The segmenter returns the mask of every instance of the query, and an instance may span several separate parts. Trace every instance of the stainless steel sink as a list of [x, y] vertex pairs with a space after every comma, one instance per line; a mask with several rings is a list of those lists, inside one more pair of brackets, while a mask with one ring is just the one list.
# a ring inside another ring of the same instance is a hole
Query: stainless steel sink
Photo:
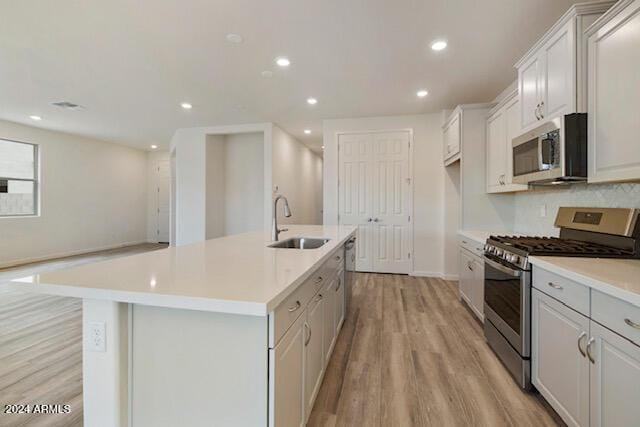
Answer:
[[289, 249], [315, 249], [319, 248], [328, 242], [331, 239], [315, 238], [308, 238], [297, 237], [293, 238], [290, 238], [273, 244], [268, 247], [274, 248]]

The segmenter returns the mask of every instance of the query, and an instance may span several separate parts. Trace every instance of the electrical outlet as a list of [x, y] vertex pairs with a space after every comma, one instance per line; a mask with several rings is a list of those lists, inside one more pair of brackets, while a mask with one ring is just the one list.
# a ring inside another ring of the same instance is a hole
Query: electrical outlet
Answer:
[[87, 330], [87, 335], [85, 338], [85, 344], [88, 351], [97, 352], [106, 352], [106, 327], [105, 322], [89, 322]]

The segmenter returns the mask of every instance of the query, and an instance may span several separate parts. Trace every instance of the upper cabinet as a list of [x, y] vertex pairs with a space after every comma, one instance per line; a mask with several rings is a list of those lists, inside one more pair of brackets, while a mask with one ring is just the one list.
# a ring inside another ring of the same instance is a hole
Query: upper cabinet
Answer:
[[588, 86], [589, 92], [588, 109], [588, 131], [589, 157], [588, 182], [612, 182], [640, 180], [640, 143], [637, 138], [640, 133], [640, 106], [640, 0], [622, 0], [587, 30], [588, 41], [589, 69]]
[[515, 66], [518, 71], [518, 88], [520, 103], [520, 115], [518, 135], [537, 127], [539, 121], [559, 115], [586, 111], [586, 45], [583, 31], [616, 2], [610, 1], [574, 4]]
[[509, 95], [489, 113], [486, 126], [487, 135], [486, 152], [486, 160], [487, 170], [486, 181], [488, 193], [514, 192], [527, 190], [527, 185], [512, 184], [512, 139], [518, 135], [520, 115], [520, 104], [517, 89]]
[[461, 118], [462, 112], [458, 106], [449, 117], [443, 128], [443, 154], [445, 166], [449, 165], [460, 159], [461, 147]]

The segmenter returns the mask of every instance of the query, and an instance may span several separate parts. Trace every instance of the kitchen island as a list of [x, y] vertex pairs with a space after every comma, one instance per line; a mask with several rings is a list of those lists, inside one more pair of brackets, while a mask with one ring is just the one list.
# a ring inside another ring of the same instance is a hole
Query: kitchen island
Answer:
[[317, 249], [289, 249], [271, 248], [270, 234], [261, 232], [246, 233], [18, 279], [4, 285], [16, 290], [83, 298], [83, 383], [85, 426], [126, 426], [303, 425], [311, 410], [345, 313], [344, 244], [355, 235], [355, 227], [327, 226], [290, 226], [281, 241], [296, 236], [329, 240]]

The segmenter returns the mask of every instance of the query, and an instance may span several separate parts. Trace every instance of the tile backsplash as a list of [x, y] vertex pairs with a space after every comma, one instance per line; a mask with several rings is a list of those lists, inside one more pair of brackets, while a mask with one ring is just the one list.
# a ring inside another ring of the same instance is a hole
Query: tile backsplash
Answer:
[[[553, 225], [558, 208], [562, 206], [593, 207], [627, 207], [640, 208], [640, 183], [625, 183], [621, 184], [576, 184], [569, 187], [539, 187], [527, 192], [517, 193], [515, 197], [515, 232], [524, 234], [557, 236], [558, 231]], [[546, 210], [546, 216], [542, 215]]]

